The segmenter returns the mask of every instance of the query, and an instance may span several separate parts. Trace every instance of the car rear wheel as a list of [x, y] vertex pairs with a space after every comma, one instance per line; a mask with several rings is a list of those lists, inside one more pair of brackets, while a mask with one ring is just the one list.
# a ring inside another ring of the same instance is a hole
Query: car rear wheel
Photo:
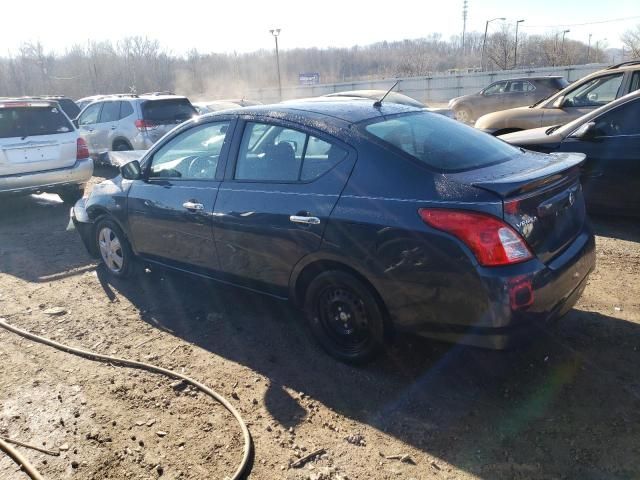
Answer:
[[316, 339], [327, 352], [339, 360], [350, 363], [362, 363], [374, 357], [384, 347], [384, 313], [370, 288], [354, 276], [343, 271], [328, 271], [317, 276], [310, 284], [306, 291], [304, 307], [307, 320]]
[[119, 141], [114, 144], [113, 149], [115, 151], [127, 151], [132, 150], [132, 147], [127, 143], [123, 141]]
[[112, 219], [106, 218], [101, 220], [96, 224], [95, 235], [97, 250], [100, 254], [101, 259], [109, 273], [114, 276], [122, 278], [129, 276], [132, 270], [132, 265], [134, 260], [132, 251], [124, 234], [118, 225]]
[[471, 116], [471, 112], [468, 108], [464, 107], [460, 107], [455, 110], [455, 118], [459, 121], [466, 124], [471, 123], [472, 119]]
[[76, 203], [83, 196], [84, 192], [84, 185], [76, 185], [74, 186], [65, 187], [60, 190], [56, 192], [63, 202], [67, 204], [72, 205]]

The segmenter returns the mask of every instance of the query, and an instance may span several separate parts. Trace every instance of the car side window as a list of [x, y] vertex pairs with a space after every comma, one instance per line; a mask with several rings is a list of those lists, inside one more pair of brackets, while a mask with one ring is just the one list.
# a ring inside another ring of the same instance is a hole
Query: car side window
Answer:
[[640, 123], [637, 121], [640, 116], [640, 100], [636, 100], [620, 106], [598, 117], [595, 121], [595, 128], [598, 136], [603, 136], [640, 135]]
[[616, 99], [623, 79], [623, 73], [608, 75], [595, 78], [581, 85], [566, 95], [563, 106], [572, 107], [596, 107], [604, 105]]
[[503, 93], [506, 91], [507, 86], [507, 82], [503, 82], [496, 82], [495, 84], [491, 85], [484, 90], [483, 93], [485, 95], [493, 95]]
[[119, 117], [117, 118], [121, 119], [125, 118], [134, 113], [132, 106], [127, 102], [123, 101], [118, 103], [120, 103], [120, 108]]
[[630, 84], [629, 93], [633, 92], [640, 89], [640, 71], [636, 71], [634, 72], [633, 72]]
[[113, 122], [118, 120], [120, 107], [119, 102], [115, 101], [110, 102], [105, 102], [101, 111], [100, 116], [99, 123]]
[[524, 93], [529, 92], [535, 90], [535, 88], [530, 82], [526, 81], [510, 81], [509, 84], [509, 93]]
[[[237, 162], [234, 179], [240, 180], [293, 182], [298, 181], [310, 181], [325, 173], [347, 156], [347, 152], [343, 148], [318, 138], [290, 128], [274, 125], [267, 125], [259, 123], [248, 122], [244, 131]], [[256, 131], [261, 132], [257, 138]]]
[[80, 116], [78, 120], [78, 125], [82, 126], [85, 125], [90, 125], [98, 123], [98, 119], [102, 105], [103, 104], [99, 103], [88, 106]]
[[222, 122], [208, 123], [191, 128], [176, 136], [154, 153], [149, 172], [149, 178], [181, 179], [185, 180], [202, 179], [214, 179], [221, 151], [226, 138], [230, 123], [228, 120]]

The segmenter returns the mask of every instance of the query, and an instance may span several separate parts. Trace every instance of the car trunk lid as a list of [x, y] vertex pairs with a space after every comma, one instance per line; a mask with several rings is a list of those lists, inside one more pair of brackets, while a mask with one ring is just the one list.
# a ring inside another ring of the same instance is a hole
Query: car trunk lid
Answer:
[[196, 115], [197, 112], [187, 98], [170, 98], [168, 99], [155, 99], [145, 101], [142, 105], [142, 113], [143, 119], [147, 133], [153, 141], [156, 141], [176, 126]]
[[582, 154], [565, 153], [546, 155], [530, 152], [526, 152], [506, 162], [475, 170], [446, 175], [452, 180], [471, 185], [496, 194], [503, 200], [503, 219], [520, 233], [536, 256], [545, 263], [550, 261], [567, 247], [576, 237], [582, 229], [586, 216], [584, 201], [579, 179], [580, 175], [579, 167], [586, 157]]
[[77, 133], [67, 118], [55, 104], [42, 104], [21, 102], [13, 104], [9, 103], [0, 104], [0, 175], [10, 175], [70, 167], [75, 163], [77, 150]]

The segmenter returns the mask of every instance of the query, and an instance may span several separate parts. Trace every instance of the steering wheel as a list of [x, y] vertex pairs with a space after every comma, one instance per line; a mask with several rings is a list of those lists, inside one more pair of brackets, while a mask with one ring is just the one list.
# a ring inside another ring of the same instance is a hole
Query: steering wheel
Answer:
[[215, 174], [216, 163], [214, 159], [209, 156], [194, 156], [189, 160], [188, 169], [188, 178], [212, 178]]

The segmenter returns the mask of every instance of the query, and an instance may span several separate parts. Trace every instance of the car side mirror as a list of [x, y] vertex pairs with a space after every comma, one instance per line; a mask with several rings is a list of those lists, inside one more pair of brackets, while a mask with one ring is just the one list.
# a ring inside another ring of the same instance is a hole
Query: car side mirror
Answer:
[[133, 160], [129, 162], [120, 166], [119, 169], [121, 174], [124, 179], [131, 180], [137, 180], [142, 177], [142, 173], [141, 166], [138, 160]]
[[589, 122], [584, 124], [576, 130], [571, 135], [572, 138], [576, 138], [587, 141], [592, 140], [597, 136], [598, 130], [595, 122]]
[[79, 128], [79, 123], [77, 118], [72, 120], [73, 125], [77, 128]]
[[565, 100], [565, 96], [561, 95], [553, 102], [552, 106], [555, 108], [561, 109], [563, 106]]

